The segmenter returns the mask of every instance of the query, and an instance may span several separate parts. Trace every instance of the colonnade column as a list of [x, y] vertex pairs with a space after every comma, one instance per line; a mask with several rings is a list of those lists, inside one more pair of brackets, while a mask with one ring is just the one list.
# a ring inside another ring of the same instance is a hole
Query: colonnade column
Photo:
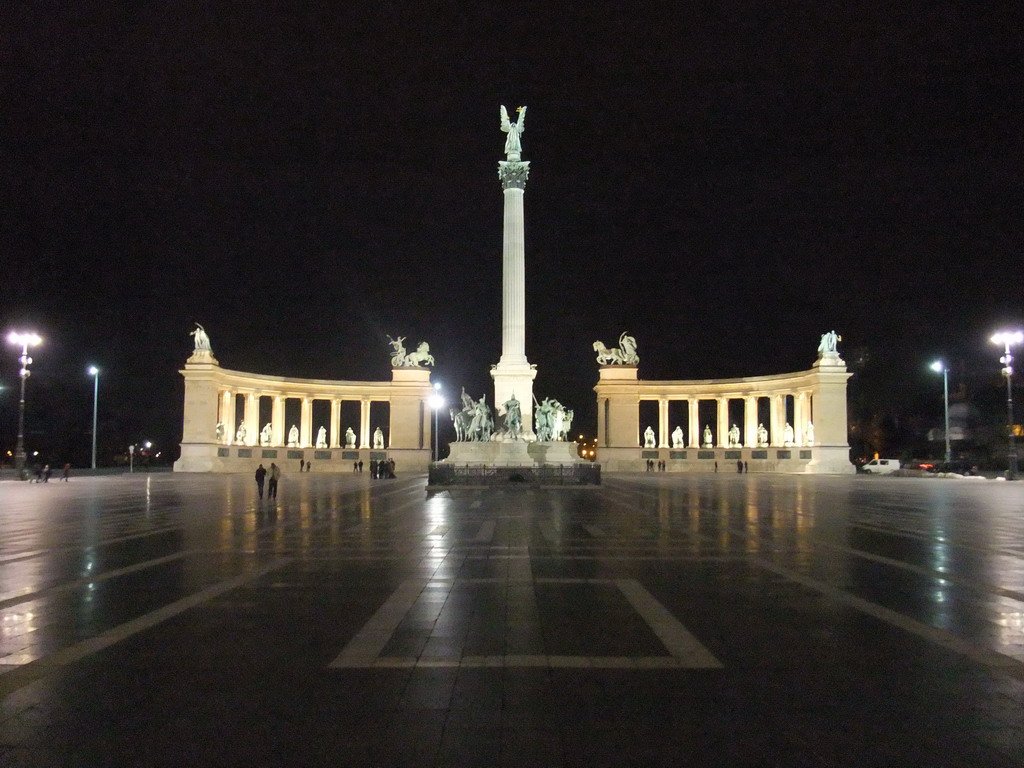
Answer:
[[330, 424], [330, 431], [329, 447], [333, 449], [340, 448], [341, 444], [340, 418], [341, 412], [341, 401], [337, 399], [331, 399]]
[[370, 438], [370, 399], [362, 399], [360, 402], [361, 409], [360, 416], [360, 448], [366, 449], [371, 447]]
[[748, 447], [755, 447], [757, 444], [757, 396], [747, 396], [744, 400], [745, 404], [744, 411], [744, 444]]
[[689, 427], [688, 444], [690, 448], [698, 448], [700, 444], [699, 402], [699, 398], [692, 398], [688, 401], [689, 419]]
[[720, 397], [716, 399], [717, 403], [717, 440], [716, 444], [721, 447], [728, 447], [729, 416], [728, 411], [728, 398]]
[[224, 436], [223, 441], [225, 445], [230, 445], [234, 439], [235, 433], [235, 396], [233, 390], [224, 390], [221, 405], [221, 421], [224, 426]]
[[277, 446], [284, 445], [285, 439], [284, 429], [285, 431], [284, 420], [285, 416], [284, 397], [276, 394], [273, 399], [271, 415], [271, 444]]
[[669, 411], [668, 407], [669, 403], [668, 399], [664, 398], [659, 398], [659, 426], [658, 443], [659, 447], [665, 448], [669, 447]]
[[256, 393], [247, 393], [244, 402], [243, 422], [246, 428], [246, 432], [245, 445], [252, 445], [258, 442], [258, 428], [257, 424], [258, 414], [258, 402]]
[[312, 399], [304, 396], [301, 400], [300, 423], [300, 447], [310, 447], [312, 444]]
[[805, 413], [806, 397], [806, 393], [800, 393], [794, 396], [794, 444], [798, 446], [804, 445], [805, 422], [806, 418]]
[[783, 440], [784, 402], [783, 396], [778, 394], [774, 394], [770, 396], [770, 415], [771, 427], [770, 444], [773, 446], [783, 446]]

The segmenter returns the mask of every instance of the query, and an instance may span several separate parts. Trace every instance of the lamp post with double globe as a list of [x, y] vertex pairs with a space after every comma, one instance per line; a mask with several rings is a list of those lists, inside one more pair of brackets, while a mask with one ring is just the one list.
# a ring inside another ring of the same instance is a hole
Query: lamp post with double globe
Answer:
[[944, 462], [948, 465], [951, 461], [951, 449], [949, 419], [948, 375], [948, 369], [943, 361], [935, 361], [930, 366], [931, 370], [943, 373], [944, 413], [944, 429], [945, 445]]
[[1024, 342], [1024, 331], [1002, 331], [995, 334], [991, 337], [991, 342], [1004, 347], [1004, 354], [1000, 357], [1000, 361], [1003, 365], [1002, 374], [1006, 377], [1007, 387], [1007, 423], [1008, 445], [1008, 466], [1006, 474], [1006, 480], [1016, 480], [1018, 472], [1018, 460], [1015, 444], [1012, 389], [1013, 359], [1010, 349], [1012, 345], [1018, 345]]
[[24, 333], [12, 331], [7, 338], [10, 343], [20, 346], [22, 350], [19, 360], [21, 366], [20, 373], [20, 389], [19, 412], [17, 441], [15, 452], [15, 466], [18, 478], [22, 480], [27, 479], [25, 470], [26, 458], [24, 443], [24, 422], [26, 381], [30, 374], [29, 367], [32, 362], [32, 358], [28, 356], [29, 347], [40, 344], [42, 340], [37, 333]]

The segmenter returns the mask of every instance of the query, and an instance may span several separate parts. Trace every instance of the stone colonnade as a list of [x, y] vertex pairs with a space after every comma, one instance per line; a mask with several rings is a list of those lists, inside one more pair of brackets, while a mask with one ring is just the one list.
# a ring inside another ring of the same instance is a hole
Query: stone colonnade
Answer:
[[[175, 465], [175, 471], [243, 471], [263, 459], [282, 460], [292, 458], [316, 459], [317, 468], [351, 469], [353, 460], [385, 457], [360, 452], [374, 451], [373, 433], [378, 426], [385, 437], [384, 449], [403, 469], [424, 468], [429, 462], [432, 437], [429, 398], [433, 392], [428, 369], [409, 367], [392, 369], [392, 381], [372, 382], [294, 379], [222, 369], [209, 351], [197, 350], [180, 372], [186, 381], [181, 459]], [[352, 401], [361, 404], [356, 446], [345, 446], [344, 430], [349, 426], [341, 423], [342, 403]], [[288, 435], [291, 425], [285, 423], [286, 401], [291, 398], [299, 401], [298, 441], [289, 445]], [[262, 398], [270, 398], [270, 440], [261, 441], [260, 404]], [[329, 424], [313, 423], [313, 402], [330, 402]], [[388, 403], [388, 419], [371, 423], [371, 403]], [[321, 425], [327, 429], [327, 445], [316, 450], [316, 433]], [[237, 419], [238, 397], [244, 398], [241, 419]], [[245, 424], [244, 439], [238, 440], [239, 423]]]
[[[335, 449], [346, 447], [344, 430], [355, 425], [341, 424], [342, 402], [353, 401], [360, 403], [360, 418], [354, 448], [368, 449], [372, 447], [372, 430], [379, 425], [385, 434], [385, 448], [389, 445], [390, 427], [388, 423], [371, 424], [371, 403], [376, 402], [390, 403], [390, 399], [379, 394], [359, 397], [331, 397], [291, 393], [279, 394], [228, 387], [219, 391], [218, 400], [219, 405], [217, 421], [223, 426], [223, 433], [217, 443], [226, 445], [313, 448], [316, 441], [316, 433], [322, 425], [327, 431], [328, 443], [326, 448]], [[297, 424], [298, 438], [294, 444], [288, 442], [289, 425], [285, 423], [286, 399], [299, 400], [300, 416]], [[259, 416], [262, 398], [271, 399], [270, 440], [263, 440]], [[330, 418], [327, 424], [313, 424], [313, 404], [316, 400], [330, 402]], [[243, 397], [243, 417], [236, 422], [238, 395]], [[245, 424], [245, 436], [240, 441], [237, 437], [239, 423]]]
[[[649, 458], [674, 462], [674, 468], [684, 472], [701, 468], [704, 460], [709, 468], [719, 459], [755, 461], [760, 467], [787, 471], [852, 472], [848, 454], [846, 383], [849, 376], [844, 362], [836, 355], [821, 356], [810, 370], [779, 375], [715, 380], [669, 381], [639, 381], [636, 367], [614, 365], [602, 366], [596, 388], [598, 411], [598, 460], [612, 470], [641, 470]], [[687, 405], [687, 422], [682, 445], [673, 445], [672, 434], [677, 424], [670, 424], [670, 402], [685, 401]], [[640, 424], [640, 402], [657, 401], [658, 416], [656, 424]], [[643, 432], [649, 426], [655, 430], [655, 447], [644, 446]], [[730, 405], [734, 401], [740, 401], [742, 417], [730, 420]], [[739, 440], [730, 439], [730, 430], [734, 425], [739, 432]], [[708, 418], [709, 407], [703, 402], [714, 402], [714, 418]], [[706, 440], [704, 429], [711, 427], [711, 441]], [[766, 435], [758, 436], [762, 424]], [[727, 455], [715, 449], [729, 450]]]

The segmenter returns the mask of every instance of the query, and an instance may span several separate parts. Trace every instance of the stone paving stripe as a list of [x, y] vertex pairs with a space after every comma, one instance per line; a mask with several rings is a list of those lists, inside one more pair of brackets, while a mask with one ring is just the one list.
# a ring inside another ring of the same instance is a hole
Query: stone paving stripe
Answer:
[[552, 544], [556, 544], [558, 540], [558, 535], [550, 521], [546, 520], [542, 520], [538, 522], [538, 526], [545, 540]]
[[0, 610], [28, 601], [47, 597], [51, 595], [74, 590], [91, 583], [101, 582], [157, 566], [187, 557], [194, 553], [189, 551], [184, 551], [114, 570], [97, 574], [88, 578], [84, 578], [64, 583], [48, 588], [31, 592], [11, 593], [0, 596]]
[[1018, 679], [1024, 680], [1024, 663], [1007, 655], [978, 646], [946, 631], [918, 621], [827, 584], [775, 565], [767, 561], [754, 558], [755, 562], [766, 570], [802, 585], [886, 623], [914, 634], [934, 644], [952, 651], [991, 668], [997, 669]]
[[594, 525], [585, 524], [581, 527], [592, 537], [595, 538], [604, 538], [605, 534], [603, 530], [599, 527]]
[[690, 668], [720, 669], [724, 666], [659, 602], [635, 579], [620, 579], [615, 581], [620, 590], [640, 616], [644, 619], [672, 656], [683, 666]]
[[62, 649], [23, 666], [0, 673], [0, 700], [49, 673], [55, 668], [69, 665], [159, 624], [184, 612], [259, 578], [290, 563], [291, 559], [277, 559], [250, 572], [226, 580], [106, 631], [98, 635]]
[[331, 668], [364, 667], [373, 665], [393, 633], [429, 583], [430, 579], [406, 579], [395, 591], [360, 631], [327, 667]]
[[488, 544], [492, 541], [495, 534], [496, 526], [496, 521], [492, 519], [493, 520], [488, 520], [483, 523], [473, 540], [475, 543]]

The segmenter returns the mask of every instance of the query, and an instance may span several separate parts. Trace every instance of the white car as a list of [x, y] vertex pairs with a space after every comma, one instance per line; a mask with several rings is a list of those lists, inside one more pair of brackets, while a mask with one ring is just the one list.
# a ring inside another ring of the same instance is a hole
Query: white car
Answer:
[[900, 469], [900, 461], [897, 459], [875, 459], [865, 464], [862, 469], [865, 473], [884, 474], [890, 474]]

